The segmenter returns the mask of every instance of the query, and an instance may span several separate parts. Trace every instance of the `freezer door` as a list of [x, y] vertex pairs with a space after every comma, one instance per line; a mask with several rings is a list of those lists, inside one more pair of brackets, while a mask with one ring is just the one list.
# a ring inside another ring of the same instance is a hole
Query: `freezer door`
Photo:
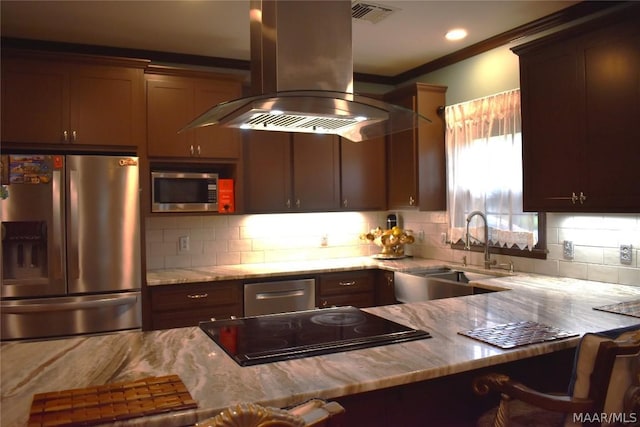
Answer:
[[3, 301], [0, 308], [1, 322], [1, 340], [7, 340], [28, 339], [69, 336], [79, 334], [86, 334], [133, 329], [139, 329], [141, 325], [141, 313], [140, 292], [125, 292], [119, 293], [98, 295]]
[[1, 294], [2, 298], [34, 297], [64, 295], [66, 290], [64, 239], [65, 231], [64, 220], [65, 216], [62, 189], [64, 184], [63, 167], [64, 158], [60, 156], [44, 155], [2, 155], [2, 169], [7, 172], [8, 198], [0, 201], [0, 211], [2, 239], [2, 275]]
[[138, 161], [137, 157], [101, 156], [67, 156], [67, 184], [68, 194], [66, 202], [67, 216], [67, 270], [69, 294], [105, 292], [140, 288], [141, 279], [140, 222]]

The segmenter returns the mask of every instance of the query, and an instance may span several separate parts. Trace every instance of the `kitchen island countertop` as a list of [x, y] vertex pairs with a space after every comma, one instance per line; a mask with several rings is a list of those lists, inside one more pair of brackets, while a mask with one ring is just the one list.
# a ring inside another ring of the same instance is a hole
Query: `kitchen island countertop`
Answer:
[[[127, 332], [86, 337], [19, 343], [3, 343], [0, 348], [1, 412], [0, 424], [5, 427], [26, 425], [32, 395], [37, 393], [136, 380], [150, 376], [179, 375], [198, 404], [198, 409], [128, 420], [125, 425], [186, 425], [216, 415], [220, 410], [240, 402], [253, 402], [276, 407], [284, 407], [317, 397], [327, 399], [431, 379], [575, 347], [579, 337], [505, 350], [459, 335], [460, 331], [524, 320], [530, 320], [581, 334], [639, 324], [640, 318], [593, 310], [595, 306], [640, 299], [640, 287], [526, 274], [517, 274], [478, 281], [482, 286], [509, 289], [505, 291], [415, 303], [370, 308], [366, 311], [430, 333], [433, 338], [352, 351], [325, 355], [241, 368], [197, 327], [145, 332]], [[404, 271], [419, 267], [441, 265], [447, 263], [417, 259], [379, 262], [360, 259], [352, 264], [345, 261], [321, 268], [321, 262], [299, 267], [293, 271], [328, 271], [361, 268], [381, 268]], [[229, 277], [205, 271], [202, 275], [195, 274], [187, 280], [157, 277], [156, 285], [197, 281], [196, 276]], [[259, 274], [283, 274], [266, 265], [263, 272], [238, 270], [235, 277]]]

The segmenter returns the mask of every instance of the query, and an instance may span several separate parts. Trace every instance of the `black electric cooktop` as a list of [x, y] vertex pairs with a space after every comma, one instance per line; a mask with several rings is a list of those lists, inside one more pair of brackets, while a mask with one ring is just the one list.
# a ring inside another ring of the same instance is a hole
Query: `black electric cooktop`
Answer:
[[432, 337], [428, 332], [413, 329], [397, 323], [352, 307], [338, 307], [332, 308], [275, 314], [252, 317], [201, 322], [198, 326], [241, 366], [245, 366], [339, 352], [421, 339]]

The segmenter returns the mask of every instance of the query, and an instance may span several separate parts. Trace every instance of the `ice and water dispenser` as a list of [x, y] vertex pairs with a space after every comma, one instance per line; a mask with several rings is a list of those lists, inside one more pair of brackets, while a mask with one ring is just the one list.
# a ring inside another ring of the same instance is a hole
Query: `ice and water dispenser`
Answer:
[[10, 221], [2, 223], [2, 249], [3, 273], [4, 279], [11, 280], [32, 279], [40, 277], [47, 277], [47, 226], [45, 221]]

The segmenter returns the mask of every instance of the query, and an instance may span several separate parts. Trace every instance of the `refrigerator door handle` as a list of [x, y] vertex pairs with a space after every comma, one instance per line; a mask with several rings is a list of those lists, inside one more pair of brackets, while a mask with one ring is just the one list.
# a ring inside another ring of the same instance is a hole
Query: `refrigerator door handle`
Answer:
[[77, 301], [57, 303], [48, 303], [17, 305], [2, 305], [2, 312], [8, 314], [15, 314], [41, 312], [67, 311], [71, 310], [86, 309], [135, 304], [139, 300], [137, 295], [124, 297], [120, 296], [109, 297], [86, 301]]
[[67, 225], [69, 234], [68, 249], [68, 267], [69, 265], [68, 278], [71, 279], [79, 279], [79, 243], [78, 239], [79, 231], [79, 210], [78, 171], [70, 167], [68, 172], [69, 174], [69, 192], [68, 196], [69, 204], [69, 214], [70, 220]]
[[60, 170], [54, 170], [52, 174], [52, 189], [54, 202], [52, 208], [52, 228], [53, 252], [52, 269], [51, 274], [53, 279], [64, 280], [64, 269], [65, 259], [63, 256], [63, 225], [64, 221], [63, 202], [63, 189], [62, 174]]

